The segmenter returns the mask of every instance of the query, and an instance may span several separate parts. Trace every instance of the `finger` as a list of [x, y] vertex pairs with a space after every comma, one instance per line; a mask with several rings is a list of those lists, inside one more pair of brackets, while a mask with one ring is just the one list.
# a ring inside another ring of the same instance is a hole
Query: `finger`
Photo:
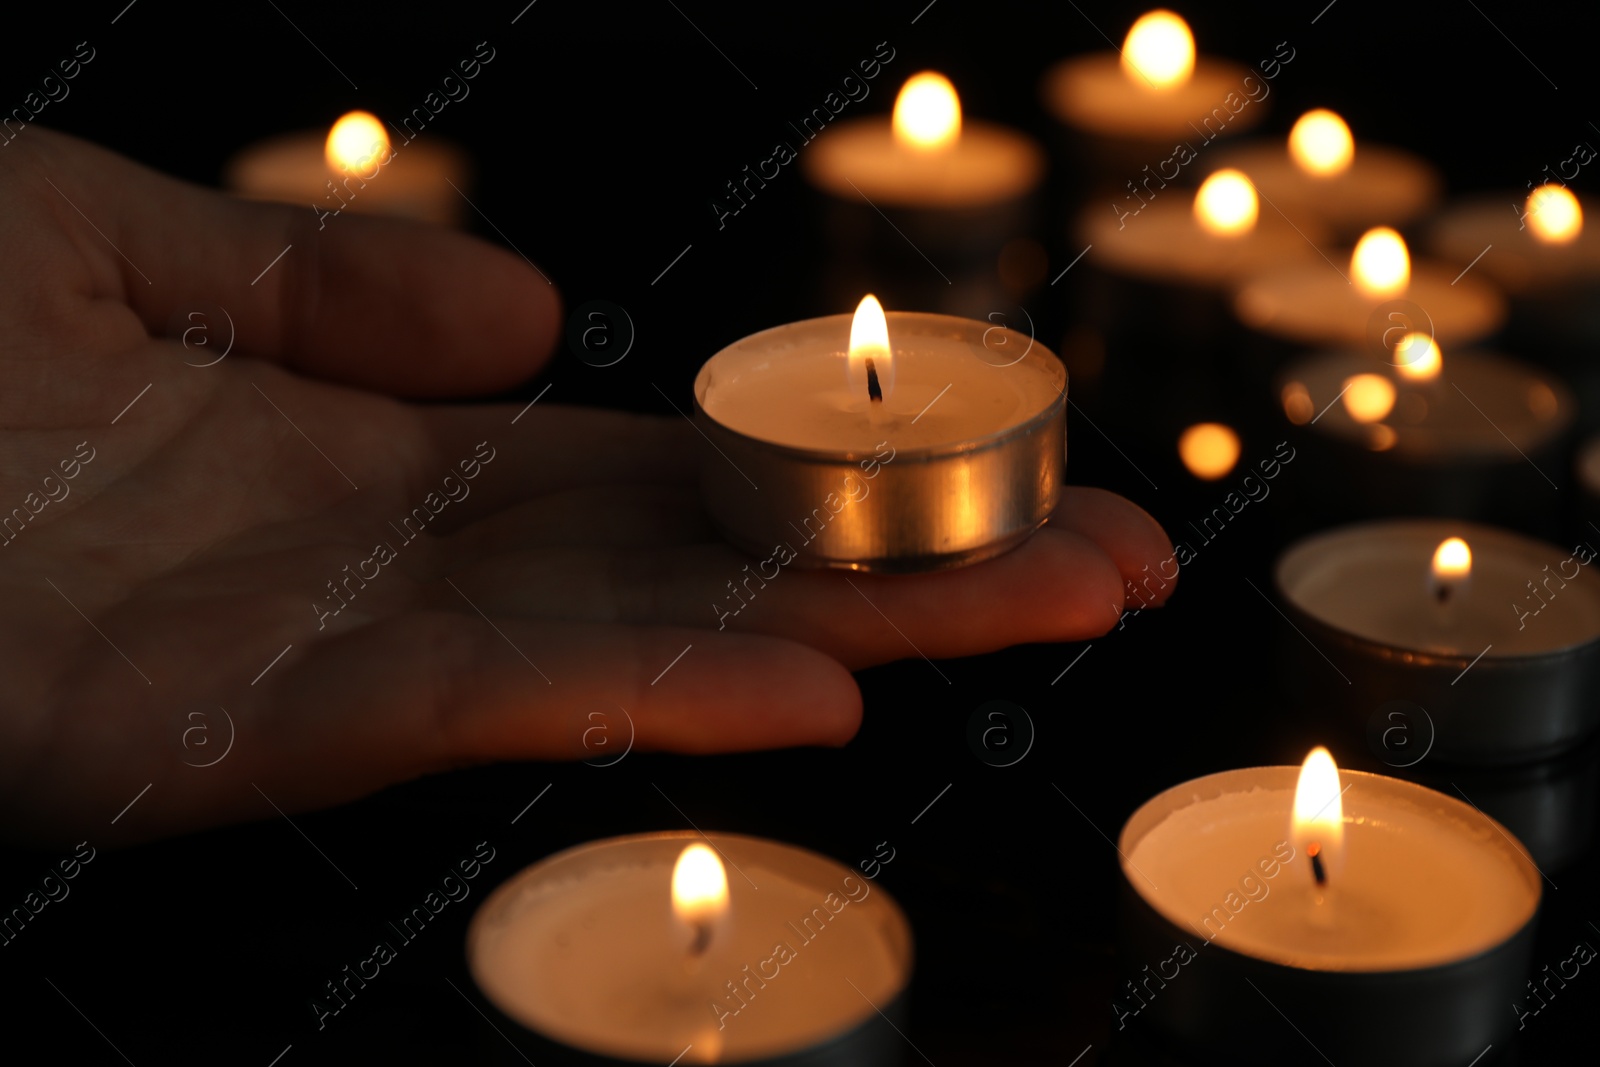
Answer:
[[1116, 494], [1099, 488], [1068, 486], [1050, 520], [1050, 527], [1076, 531], [1091, 539], [1113, 560], [1125, 581], [1133, 583], [1134, 593], [1147, 606], [1156, 606], [1166, 601], [1175, 588], [1178, 570], [1173, 547], [1159, 523], [1141, 508]]
[[92, 296], [125, 300], [152, 334], [163, 334], [175, 309], [199, 302], [222, 306], [233, 321], [240, 349], [314, 376], [408, 396], [465, 395], [503, 389], [526, 379], [545, 361], [558, 330], [559, 299], [552, 286], [519, 256], [453, 230], [409, 222], [345, 214], [320, 220], [313, 208], [245, 201], [177, 181], [77, 139], [36, 128], [22, 167], [36, 197], [103, 269], [92, 272]]
[[[515, 552], [473, 564], [451, 576], [452, 582], [484, 610], [529, 618], [568, 618], [692, 627], [779, 636], [807, 644], [853, 668], [918, 655], [935, 658], [971, 655], [1024, 643], [1079, 640], [1104, 633], [1117, 621], [1124, 604], [1124, 579], [1106, 551], [1079, 532], [1046, 527], [1012, 552], [980, 564], [922, 575], [872, 575], [801, 569], [755, 560], [718, 544], [640, 550], [580, 548]], [[434, 595], [447, 604], [448, 585]]]
[[[844, 744], [858, 729], [862, 702], [852, 678], [838, 663], [792, 642], [747, 635], [724, 635], [713, 641], [696, 632], [664, 628], [547, 624], [446, 612], [418, 612], [383, 622], [318, 646], [279, 678], [269, 692], [271, 730], [265, 764], [250, 771], [277, 803], [287, 810], [320, 806], [403, 779], [465, 764], [514, 759], [567, 759], [596, 757], [591, 711], [610, 709], [608, 759], [632, 733], [634, 749], [700, 753]], [[337, 772], [337, 797], [329, 796], [330, 776], [305, 773], [314, 766]]]
[[492, 475], [477, 479], [473, 493], [443, 528], [454, 529], [545, 493], [616, 483], [650, 483], [678, 487], [697, 499], [696, 478], [702, 449], [711, 448], [684, 419], [558, 405], [541, 400], [531, 407], [510, 405], [446, 406], [422, 409], [419, 414], [447, 468], [481, 451], [480, 444], [493, 452]]
[[717, 536], [693, 488], [653, 484], [630, 485], [622, 484], [584, 487], [552, 493], [512, 507], [473, 524], [444, 539], [440, 546], [447, 570], [454, 571], [491, 556], [524, 550], [581, 547], [613, 548], [708, 543]]

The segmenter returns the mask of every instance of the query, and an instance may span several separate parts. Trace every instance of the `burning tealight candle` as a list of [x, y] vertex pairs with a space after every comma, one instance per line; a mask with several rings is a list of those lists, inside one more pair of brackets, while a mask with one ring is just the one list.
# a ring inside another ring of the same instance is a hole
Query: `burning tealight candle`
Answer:
[[1332, 1062], [1417, 1067], [1465, 1063], [1508, 1035], [1515, 1018], [1503, 1007], [1517, 998], [1531, 951], [1541, 878], [1518, 844], [1496, 823], [1467, 804], [1405, 781], [1338, 769], [1326, 749], [1318, 748], [1301, 767], [1261, 767], [1214, 774], [1170, 789], [1140, 807], [1122, 830], [1123, 954], [1134, 977], [1118, 989], [1112, 1007], [1198, 1050], [1233, 1052], [1281, 1035], [1285, 1048], [1311, 1046]]
[[346, 209], [356, 213], [392, 215], [448, 224], [459, 222], [469, 167], [462, 151], [436, 139], [392, 143], [382, 122], [368, 112], [354, 111], [340, 118], [327, 134], [307, 132], [284, 135], [245, 148], [226, 167], [225, 184], [231, 190], [252, 198], [311, 205], [324, 225]]
[[911, 962], [910, 930], [903, 914], [886, 892], [830, 859], [779, 843], [739, 835], [663, 833], [614, 838], [586, 844], [549, 857], [503, 883], [481, 906], [468, 931], [467, 952], [473, 977], [491, 1006], [549, 1044], [538, 1062], [719, 1063], [803, 1062], [821, 1065], [887, 1064], [902, 1043], [886, 1021], [901, 1015]]
[[1342, 232], [1353, 232], [1384, 221], [1404, 223], [1423, 214], [1437, 201], [1442, 184], [1436, 170], [1419, 157], [1399, 149], [1363, 143], [1358, 147], [1344, 119], [1332, 110], [1318, 108], [1303, 114], [1292, 128], [1285, 146], [1267, 143], [1243, 145], [1218, 152], [1212, 166], [1241, 169], [1250, 174], [1264, 198], [1301, 225], [1314, 219]]
[[1525, 363], [1485, 351], [1442, 351], [1438, 342], [1423, 332], [1389, 333], [1393, 344], [1388, 360], [1353, 350], [1320, 351], [1295, 358], [1280, 374], [1277, 387], [1285, 417], [1294, 428], [1316, 491], [1306, 503], [1331, 518], [1418, 512], [1484, 518], [1537, 527], [1553, 516], [1561, 498], [1541, 473], [1558, 471], [1563, 440], [1572, 426], [1578, 408], [1570, 390], [1557, 379]]
[[1383, 314], [1385, 302], [1404, 300], [1405, 316], [1415, 325], [1431, 324], [1431, 334], [1443, 342], [1469, 342], [1493, 332], [1505, 318], [1505, 302], [1494, 285], [1443, 266], [1424, 262], [1413, 263], [1402, 237], [1389, 227], [1377, 227], [1364, 234], [1351, 254], [1348, 277], [1321, 256], [1279, 269], [1265, 269], [1235, 290], [1233, 307], [1241, 320], [1252, 329], [1298, 344], [1362, 344], [1377, 320], [1385, 330], [1397, 320]]
[[865, 199], [880, 207], [951, 210], [987, 207], [1024, 197], [1036, 187], [1043, 173], [1044, 155], [1029, 137], [1008, 128], [963, 117], [956, 90], [945, 76], [925, 71], [910, 78], [901, 89], [890, 119], [871, 117], [840, 121], [826, 131], [802, 157], [803, 168], [811, 182], [833, 196], [852, 203]]
[[[1172, 11], [1156, 10], [1139, 17], [1129, 31], [1120, 52], [1081, 56], [1060, 63], [1047, 74], [1042, 89], [1047, 106], [1069, 127], [1107, 139], [1170, 143], [1170, 139], [1210, 138], [1250, 127], [1265, 113], [1266, 86], [1240, 65], [1196, 55], [1194, 39], [1186, 22]], [[1276, 75], [1280, 63], [1273, 59], [1267, 79]]]
[[1300, 541], [1285, 552], [1275, 568], [1278, 590], [1306, 636], [1350, 685], [1320, 686], [1321, 694], [1363, 731], [1375, 709], [1399, 699], [1424, 707], [1433, 726], [1431, 755], [1445, 761], [1487, 763], [1538, 759], [1583, 741], [1600, 723], [1600, 585], [1581, 572], [1587, 556], [1487, 526], [1453, 520], [1389, 520], [1344, 527]]
[[1600, 233], [1585, 227], [1583, 203], [1563, 186], [1547, 183], [1531, 190], [1525, 198], [1472, 199], [1446, 211], [1430, 231], [1430, 248], [1443, 258], [1483, 272], [1513, 293], [1536, 295], [1534, 290], [1558, 290], [1565, 286], [1600, 279]]
[[1208, 289], [1224, 288], [1271, 268], [1316, 256], [1316, 243], [1326, 237], [1316, 224], [1297, 230], [1274, 212], [1263, 216], [1254, 185], [1242, 171], [1224, 170], [1210, 175], [1194, 195], [1167, 191], [1133, 211], [1113, 201], [1110, 210], [1092, 203], [1081, 216], [1078, 237], [1094, 248], [1092, 263], [1103, 269], [1136, 278]]
[[792, 563], [866, 570], [922, 570], [971, 562], [998, 554], [1023, 540], [1044, 522], [1057, 502], [1064, 477], [1066, 371], [1054, 354], [1031, 338], [989, 323], [938, 315], [885, 312], [869, 295], [855, 313], [808, 320], [754, 334], [720, 351], [703, 366], [695, 381], [697, 423], [712, 445], [702, 463], [702, 489], [709, 512], [731, 542], [779, 567]]

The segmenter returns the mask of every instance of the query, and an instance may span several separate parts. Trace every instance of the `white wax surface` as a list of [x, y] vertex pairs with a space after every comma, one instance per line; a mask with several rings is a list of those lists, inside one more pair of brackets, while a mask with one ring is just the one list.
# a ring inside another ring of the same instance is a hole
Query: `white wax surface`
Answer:
[[1450, 797], [1398, 780], [1343, 770], [1344, 852], [1321, 905], [1316, 902], [1313, 873], [1303, 849], [1267, 879], [1258, 865], [1280, 842], [1292, 841], [1290, 823], [1297, 766], [1232, 771], [1187, 783], [1153, 799], [1133, 817], [1123, 835], [1123, 873], [1144, 899], [1180, 929], [1196, 933], [1190, 944], [1203, 955], [1207, 937], [1233, 951], [1284, 965], [1314, 970], [1373, 972], [1418, 969], [1470, 958], [1506, 941], [1532, 918], [1540, 897], [1539, 875], [1488, 818]]
[[[1321, 412], [1311, 430], [1387, 451], [1410, 462], [1447, 464], [1464, 459], [1527, 463], [1526, 456], [1548, 444], [1570, 424], [1577, 408], [1567, 388], [1531, 365], [1483, 351], [1450, 351], [1443, 355], [1440, 376], [1429, 382], [1411, 382], [1380, 356], [1348, 351], [1322, 352], [1302, 358], [1287, 369], [1283, 380], [1305, 386], [1313, 413]], [[1355, 421], [1339, 397], [1350, 377], [1363, 373], [1383, 376], [1394, 385], [1398, 397], [1394, 409], [1379, 425]]]
[[325, 158], [326, 132], [309, 131], [280, 136], [250, 145], [231, 160], [226, 169], [225, 184], [230, 190], [252, 198], [316, 206], [321, 210], [396, 216], [448, 224], [459, 221], [463, 201], [450, 182], [466, 190], [469, 167], [462, 151], [435, 139], [420, 139], [391, 145], [391, 158], [373, 173], [375, 162], [357, 169], [356, 177], [333, 173]]
[[[1278, 562], [1277, 583], [1288, 600], [1302, 611], [1339, 630], [1394, 648], [1470, 658], [1482, 653], [1484, 661], [1556, 653], [1600, 638], [1600, 579], [1573, 558], [1573, 551], [1490, 527], [1453, 520], [1394, 520], [1357, 524], [1310, 538], [1291, 547]], [[1442, 610], [1428, 589], [1431, 559], [1437, 545], [1450, 536], [1464, 537], [1472, 551], [1470, 583]]]
[[857, 203], [864, 196], [878, 206], [926, 208], [970, 208], [1012, 200], [1035, 189], [1044, 170], [1044, 154], [1028, 136], [1002, 126], [964, 118], [959, 140], [942, 150], [921, 151], [900, 145], [894, 138], [890, 118], [870, 117], [840, 122], [826, 131], [801, 156], [803, 169], [812, 184], [836, 197]]
[[1124, 212], [1138, 207], [1136, 200], [1092, 201], [1079, 220], [1079, 238], [1094, 247], [1090, 255], [1097, 265], [1131, 276], [1211, 288], [1226, 287], [1284, 263], [1317, 257], [1315, 243], [1324, 243], [1326, 236], [1314, 221], [1300, 233], [1263, 203], [1256, 227], [1237, 237], [1219, 236], [1206, 231], [1193, 215], [1194, 193], [1173, 189], [1157, 191], [1156, 198], [1131, 215], [1121, 216], [1111, 206], [1111, 202]]
[[1052, 353], [1026, 336], [979, 321], [939, 315], [890, 312], [887, 317], [889, 339], [894, 358], [894, 382], [874, 415], [868, 395], [849, 388], [847, 357], [851, 315], [839, 315], [793, 323], [749, 336], [717, 353], [703, 367], [696, 381], [696, 397], [707, 414], [723, 426], [762, 441], [804, 449], [871, 454], [879, 443], [888, 440], [897, 451], [967, 445], [1015, 429], [1048, 410], [1066, 390], [1066, 370]]
[[[884, 1007], [901, 991], [909, 975], [909, 944], [894, 944], [905, 922], [884, 891], [838, 864], [769, 842], [767, 856], [755, 858], [737, 842], [750, 840], [721, 835], [712, 838], [736, 866], [727, 868], [731, 914], [696, 967], [689, 964], [688, 935], [671, 914], [670, 884], [677, 848], [701, 838], [675, 835], [664, 852], [652, 837], [634, 847], [624, 846], [575, 870], [528, 868], [486, 903], [468, 939], [472, 970], [480, 987], [504, 1012], [546, 1036], [585, 1051], [664, 1064], [693, 1044], [682, 1062], [735, 1062], [768, 1057], [817, 1044], [849, 1031], [875, 1013], [866, 999]], [[780, 943], [793, 952], [786, 963], [773, 958]], [[744, 1004], [725, 985], [731, 980], [744, 995]], [[837, 912], [824, 904], [831, 893]]]
[[1472, 270], [1481, 270], [1511, 292], [1518, 293], [1544, 286], [1552, 287], [1600, 277], [1600, 213], [1600, 203], [1579, 198], [1586, 225], [1572, 242], [1559, 245], [1542, 243], [1518, 216], [1526, 209], [1526, 196], [1508, 192], [1501, 197], [1473, 199], [1449, 208], [1429, 230], [1429, 247], [1439, 258], [1465, 266], [1482, 253]]
[[[1289, 215], [1298, 225], [1316, 219], [1340, 230], [1358, 230], [1377, 225], [1398, 226], [1426, 212], [1438, 199], [1443, 184], [1436, 168], [1417, 155], [1392, 147], [1357, 141], [1351, 166], [1339, 174], [1321, 178], [1304, 172], [1291, 160], [1286, 139], [1222, 149], [1209, 163], [1208, 169], [1236, 168], [1247, 174], [1265, 199]], [[1263, 212], [1270, 210], [1263, 202]]]
[[1442, 347], [1480, 339], [1497, 329], [1505, 318], [1505, 301], [1495, 286], [1470, 272], [1462, 277], [1460, 269], [1413, 259], [1409, 289], [1395, 297], [1369, 297], [1350, 281], [1350, 249], [1322, 248], [1326, 257], [1262, 271], [1235, 290], [1234, 309], [1244, 325], [1272, 336], [1307, 345], [1360, 344], [1367, 336], [1375, 309], [1393, 299], [1405, 300], [1424, 309], [1433, 327], [1433, 335]]
[[[1103, 137], [1152, 141], [1173, 138], [1186, 142], [1217, 133], [1217, 120], [1208, 128], [1201, 123], [1220, 107], [1228, 120], [1221, 133], [1234, 133], [1254, 125], [1267, 113], [1266, 99], [1250, 100], [1243, 80], [1253, 73], [1246, 67], [1227, 61], [1197, 55], [1192, 77], [1182, 85], [1160, 90], [1124, 72], [1117, 53], [1098, 53], [1065, 60], [1048, 71], [1041, 87], [1045, 104], [1062, 122], [1079, 130]], [[1235, 115], [1223, 105], [1230, 92], [1246, 102]]]

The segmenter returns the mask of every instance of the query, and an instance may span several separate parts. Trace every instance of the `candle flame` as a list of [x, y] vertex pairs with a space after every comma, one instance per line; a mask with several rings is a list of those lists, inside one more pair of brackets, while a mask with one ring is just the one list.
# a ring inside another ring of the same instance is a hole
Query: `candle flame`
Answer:
[[1346, 171], [1353, 161], [1354, 151], [1353, 137], [1346, 123], [1337, 113], [1327, 109], [1314, 109], [1301, 116], [1294, 125], [1289, 136], [1288, 145], [1292, 160], [1302, 172], [1320, 178], [1333, 177]]
[[1403, 377], [1416, 381], [1427, 381], [1437, 378], [1442, 368], [1442, 357], [1436, 341], [1426, 333], [1407, 331], [1396, 345], [1394, 351], [1396, 368]]
[[1220, 479], [1233, 470], [1241, 451], [1240, 441], [1234, 430], [1221, 423], [1201, 423], [1189, 427], [1181, 434], [1178, 445], [1180, 456], [1187, 469], [1197, 478], [1210, 481]]
[[1161, 90], [1173, 89], [1189, 81], [1195, 65], [1195, 47], [1193, 37], [1187, 24], [1179, 15], [1164, 9], [1158, 9], [1141, 16], [1130, 29], [1122, 50], [1122, 66], [1128, 77], [1137, 83]]
[[673, 911], [680, 920], [691, 925], [704, 925], [722, 916], [728, 909], [729, 894], [725, 870], [715, 851], [704, 843], [694, 843], [684, 848], [674, 866], [671, 888]]
[[1294, 425], [1303, 425], [1311, 421], [1315, 412], [1315, 407], [1305, 384], [1298, 381], [1291, 381], [1282, 388], [1281, 398], [1286, 416]]
[[1323, 872], [1331, 871], [1341, 856], [1344, 837], [1341, 788], [1337, 765], [1326, 747], [1318, 746], [1309, 753], [1302, 766], [1295, 791], [1291, 826], [1293, 842], [1298, 849], [1317, 859]]
[[1368, 297], [1378, 299], [1396, 296], [1405, 292], [1409, 284], [1410, 266], [1409, 255], [1404, 241], [1396, 231], [1387, 227], [1378, 227], [1367, 231], [1360, 239], [1353, 252], [1351, 268], [1355, 286]]
[[951, 82], [938, 72], [926, 71], [912, 76], [901, 89], [894, 106], [892, 122], [893, 135], [900, 145], [921, 151], [937, 151], [949, 148], [959, 139], [961, 128], [961, 112], [959, 99]]
[[1375, 423], [1386, 417], [1394, 407], [1396, 400], [1396, 390], [1388, 379], [1379, 374], [1363, 373], [1347, 378], [1342, 396], [1345, 406], [1351, 418], [1362, 423]]
[[359, 110], [346, 113], [331, 128], [325, 146], [325, 158], [330, 168], [337, 173], [344, 173], [353, 169], [362, 170], [374, 165], [390, 152], [390, 144], [383, 124], [372, 114]]
[[851, 393], [856, 396], [868, 396], [870, 387], [867, 363], [871, 361], [882, 397], [886, 400], [892, 391], [894, 376], [894, 360], [888, 337], [887, 324], [883, 308], [875, 296], [868, 294], [860, 302], [855, 312], [851, 327], [847, 360], [847, 376]]
[[1559, 184], [1547, 183], [1533, 190], [1526, 199], [1525, 216], [1527, 225], [1538, 240], [1547, 244], [1567, 244], [1576, 239], [1582, 231], [1582, 212], [1578, 200], [1569, 190]]
[[1440, 543], [1433, 556], [1431, 567], [1433, 577], [1437, 580], [1461, 580], [1470, 576], [1472, 561], [1471, 551], [1467, 542], [1459, 537], [1451, 537]]
[[1210, 233], [1218, 236], [1233, 237], [1248, 233], [1257, 224], [1259, 205], [1255, 187], [1246, 175], [1235, 169], [1222, 169], [1209, 176], [1197, 192], [1194, 204], [1194, 213], [1201, 226]]

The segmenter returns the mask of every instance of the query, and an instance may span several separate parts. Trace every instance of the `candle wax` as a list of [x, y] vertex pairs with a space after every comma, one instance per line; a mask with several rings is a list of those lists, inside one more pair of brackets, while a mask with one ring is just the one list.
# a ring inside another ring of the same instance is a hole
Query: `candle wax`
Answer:
[[1467, 807], [1431, 791], [1380, 776], [1343, 772], [1344, 858], [1319, 902], [1310, 863], [1302, 849], [1281, 866], [1259, 866], [1283, 843], [1292, 841], [1290, 823], [1297, 768], [1259, 768], [1218, 775], [1170, 791], [1177, 796], [1199, 784], [1205, 787], [1148, 829], [1129, 851], [1123, 868], [1131, 884], [1158, 912], [1181, 929], [1245, 955], [1293, 967], [1321, 970], [1368, 972], [1417, 969], [1470, 958], [1508, 939], [1531, 919], [1539, 899], [1538, 875], [1496, 826]]
[[[1331, 532], [1302, 543], [1281, 560], [1278, 581], [1290, 603], [1328, 625], [1388, 647], [1441, 654], [1491, 659], [1549, 654], [1600, 638], [1600, 580], [1573, 560], [1571, 551], [1489, 527], [1455, 520], [1372, 523]], [[1465, 537], [1472, 551], [1471, 579], [1444, 611], [1429, 593], [1430, 562], [1437, 546], [1449, 536]]]
[[[1159, 89], [1124, 71], [1118, 54], [1104, 53], [1076, 57], [1058, 64], [1048, 72], [1041, 88], [1046, 105], [1061, 121], [1076, 129], [1099, 136], [1133, 140], [1160, 141], [1172, 138], [1188, 142], [1213, 138], [1226, 126], [1233, 132], [1255, 125], [1266, 113], [1265, 95], [1258, 100], [1250, 98], [1245, 80], [1253, 74], [1248, 67], [1208, 57], [1197, 56], [1191, 77], [1183, 84]], [[1242, 102], [1236, 111], [1224, 106], [1229, 99]]]
[[1044, 170], [1044, 154], [1029, 138], [1006, 127], [964, 119], [957, 141], [943, 148], [923, 150], [900, 144], [894, 137], [890, 118], [871, 117], [840, 122], [823, 134], [801, 158], [804, 170], [813, 185], [842, 200], [859, 201], [863, 196], [878, 206], [945, 209], [977, 207], [1019, 198], [1036, 188]]
[[[1505, 300], [1492, 284], [1451, 268], [1412, 260], [1409, 288], [1394, 296], [1370, 296], [1349, 281], [1350, 253], [1323, 249], [1327, 257], [1264, 271], [1234, 291], [1235, 314], [1250, 328], [1297, 343], [1312, 344], [1362, 343], [1371, 331], [1378, 334], [1394, 322], [1378, 312], [1379, 330], [1373, 331], [1374, 315], [1381, 305], [1398, 300], [1408, 301], [1417, 322], [1410, 327], [1431, 333], [1441, 346], [1472, 341], [1492, 333], [1505, 320]], [[1426, 313], [1426, 322], [1415, 315], [1417, 306]]]
[[627, 858], [574, 875], [552, 877], [523, 887], [490, 935], [479, 939], [473, 969], [481, 987], [504, 1011], [538, 1031], [574, 1047], [649, 1062], [665, 1062], [693, 1044], [687, 1062], [735, 1061], [783, 1053], [843, 1034], [876, 1013], [870, 1002], [886, 1006], [904, 983], [903, 965], [883, 932], [884, 902], [870, 882], [844, 874], [843, 884], [813, 885], [748, 858], [736, 857], [737, 869], [729, 867], [729, 912], [704, 955], [690, 964], [686, 935], [672, 913], [670, 899], [672, 860]]
[[832, 316], [762, 331], [721, 351], [707, 363], [703, 409], [718, 423], [752, 438], [795, 448], [871, 454], [885, 440], [897, 450], [965, 446], [1013, 429], [1046, 410], [1065, 391], [1065, 369], [1039, 345], [1028, 351], [1029, 339], [1006, 333], [1006, 344], [984, 345], [981, 325], [941, 316], [888, 313], [889, 339], [894, 358], [893, 385], [886, 386], [877, 413], [865, 390], [851, 390], [847, 370], [850, 315]]
[[1209, 233], [1193, 215], [1194, 194], [1170, 192], [1123, 218], [1121, 213], [1130, 209], [1126, 201], [1111, 201], [1114, 206], [1091, 206], [1080, 219], [1080, 239], [1093, 246], [1095, 263], [1123, 274], [1212, 288], [1227, 286], [1279, 265], [1316, 256], [1316, 245], [1326, 238], [1315, 221], [1298, 231], [1263, 203], [1257, 223], [1249, 232], [1233, 237]]
[[313, 206], [320, 212], [343, 212], [396, 216], [446, 224], [458, 222], [464, 202], [450, 182], [465, 190], [470, 178], [465, 154], [451, 145], [431, 139], [394, 143], [387, 152], [354, 169], [352, 174], [336, 173], [325, 160], [325, 133], [307, 132], [280, 136], [246, 147], [228, 163], [224, 182], [230, 190], [250, 197]]

